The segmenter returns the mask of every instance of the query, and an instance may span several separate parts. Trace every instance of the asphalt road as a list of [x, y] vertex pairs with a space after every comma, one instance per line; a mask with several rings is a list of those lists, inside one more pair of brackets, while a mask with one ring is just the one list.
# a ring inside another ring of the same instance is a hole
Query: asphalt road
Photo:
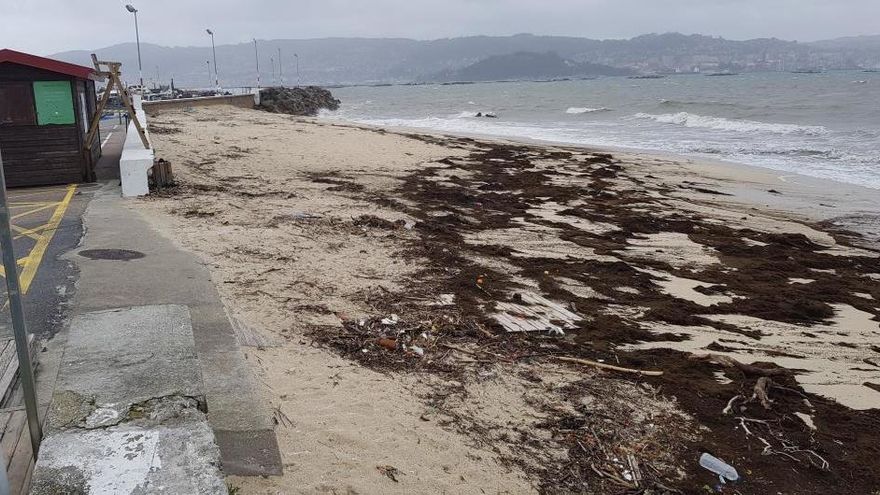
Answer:
[[[70, 184], [53, 186], [9, 189], [8, 194], [14, 240], [13, 245], [16, 256], [28, 330], [39, 337], [47, 338], [57, 333], [67, 316], [68, 302], [74, 291], [77, 274], [72, 263], [59, 259], [62, 254], [78, 246], [83, 232], [82, 215], [94, 192], [101, 184]], [[114, 121], [102, 123], [101, 132], [104, 148], [103, 156], [96, 169], [102, 182], [118, 177], [118, 160], [124, 138], [124, 129]], [[4, 279], [0, 293], [0, 338], [11, 334], [10, 315]]]

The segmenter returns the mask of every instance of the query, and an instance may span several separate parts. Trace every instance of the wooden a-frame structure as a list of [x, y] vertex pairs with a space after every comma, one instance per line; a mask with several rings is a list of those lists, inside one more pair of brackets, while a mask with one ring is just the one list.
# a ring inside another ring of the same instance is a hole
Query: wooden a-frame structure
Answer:
[[[114, 86], [117, 88], [125, 108], [131, 120], [135, 125], [141, 140], [145, 148], [149, 148], [149, 143], [143, 127], [139, 120], [133, 107], [132, 102], [127, 90], [122, 83], [120, 77], [120, 68], [122, 64], [118, 62], [99, 61], [95, 54], [91, 54], [92, 60], [98, 75], [108, 78], [108, 83], [98, 105], [87, 134], [85, 142], [85, 149], [90, 151], [104, 109], [109, 99]], [[102, 69], [102, 65], [108, 66], [106, 70]]]

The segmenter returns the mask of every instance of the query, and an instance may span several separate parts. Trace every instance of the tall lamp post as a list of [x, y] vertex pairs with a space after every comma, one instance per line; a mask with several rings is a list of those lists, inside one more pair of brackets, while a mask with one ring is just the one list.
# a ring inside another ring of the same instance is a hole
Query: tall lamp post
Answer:
[[139, 79], [140, 83], [141, 91], [143, 91], [144, 82], [143, 79], [142, 68], [141, 53], [139, 41], [139, 31], [137, 18], [137, 14], [138, 10], [130, 4], [126, 4], [125, 9], [134, 15], [135, 26], [136, 30], [136, 39], [138, 59], [139, 75]]
[[279, 46], [278, 51], [278, 67], [280, 83], [280, 87], [284, 88], [284, 83], [282, 67], [281, 49]]
[[259, 90], [261, 85], [259, 65], [259, 58], [257, 41], [254, 37], [253, 42], [254, 42], [255, 54], [256, 69], [257, 79], [256, 78], [257, 84], [257, 90]]
[[216, 51], [214, 39], [214, 32], [210, 29], [206, 29], [207, 34], [209, 34], [211, 38], [212, 44], [212, 51], [213, 55], [214, 67], [215, 84], [218, 94], [221, 90], [219, 82], [218, 72], [216, 58]]

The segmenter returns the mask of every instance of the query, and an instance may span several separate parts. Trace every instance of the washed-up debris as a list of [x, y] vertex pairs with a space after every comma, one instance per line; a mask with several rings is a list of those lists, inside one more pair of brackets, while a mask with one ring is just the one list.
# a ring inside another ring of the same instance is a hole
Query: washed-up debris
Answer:
[[439, 307], [448, 306], [453, 306], [455, 303], [455, 294], [440, 294], [435, 301], [430, 303], [431, 306], [441, 306]]
[[795, 412], [794, 415], [803, 421], [806, 426], [811, 430], [815, 431], [817, 429], [812, 417], [813, 416], [800, 412]]
[[391, 314], [390, 316], [382, 319], [381, 321], [382, 325], [392, 326], [397, 324], [399, 321], [399, 317], [395, 314]]
[[726, 483], [728, 480], [734, 482], [739, 480], [739, 476], [735, 468], [708, 453], [703, 453], [699, 460], [700, 465], [706, 469], [718, 475], [721, 483]]
[[492, 316], [507, 332], [545, 332], [563, 336], [566, 330], [577, 328], [576, 323], [584, 318], [559, 304], [537, 294], [523, 293], [516, 297], [525, 304], [502, 302], [495, 303], [497, 312]]
[[390, 338], [381, 338], [377, 340], [377, 344], [382, 347], [388, 350], [393, 351], [397, 349], [397, 340]]
[[308, 212], [295, 212], [290, 216], [295, 220], [313, 220], [322, 218], [322, 215]]
[[399, 219], [395, 221], [388, 220], [371, 214], [357, 216], [353, 221], [354, 225], [362, 227], [368, 227], [392, 230], [404, 228], [411, 229], [414, 224], [403, 219]]
[[574, 363], [603, 369], [649, 376], [663, 376], [663, 371], [647, 371], [613, 365], [585, 359], [559, 356], [555, 359], [562, 361]]
[[632, 454], [627, 454], [627, 460], [629, 468], [628, 473], [624, 474], [625, 479], [634, 483], [636, 487], [640, 486], [643, 480], [643, 476], [640, 469], [638, 459]]
[[274, 406], [273, 409], [273, 424], [281, 426], [287, 428], [292, 427], [294, 424], [286, 414], [281, 410], [280, 406]]
[[393, 466], [389, 465], [385, 465], [383, 466], [377, 466], [377, 470], [383, 475], [387, 477], [391, 480], [395, 482], [399, 482], [396, 476], [403, 474], [398, 469]]

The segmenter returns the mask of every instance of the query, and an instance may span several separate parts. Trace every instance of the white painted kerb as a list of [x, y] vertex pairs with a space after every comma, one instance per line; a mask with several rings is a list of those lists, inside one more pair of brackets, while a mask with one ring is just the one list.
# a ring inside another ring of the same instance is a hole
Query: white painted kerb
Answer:
[[[126, 197], [142, 196], [149, 194], [148, 173], [153, 164], [154, 156], [154, 149], [145, 149], [133, 121], [129, 123], [120, 161], [120, 172], [122, 195]], [[133, 94], [133, 103], [137, 117], [148, 137], [146, 116], [141, 103], [141, 96]]]

